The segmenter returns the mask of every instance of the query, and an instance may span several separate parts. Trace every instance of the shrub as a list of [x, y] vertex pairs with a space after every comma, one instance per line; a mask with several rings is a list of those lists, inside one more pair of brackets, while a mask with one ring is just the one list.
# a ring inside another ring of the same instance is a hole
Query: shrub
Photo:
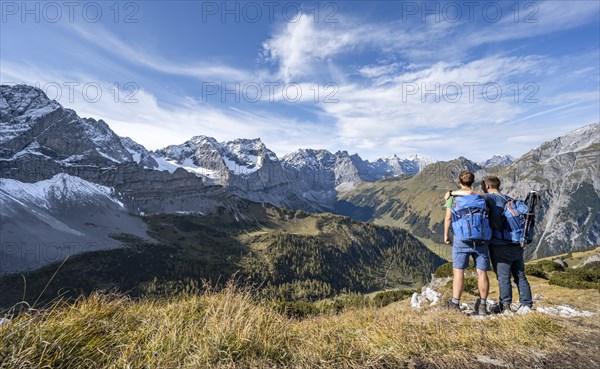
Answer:
[[[434, 273], [434, 277], [436, 278], [440, 278], [453, 277], [453, 271], [452, 262], [448, 262], [438, 267]], [[469, 271], [473, 271], [475, 270], [475, 266], [473, 261], [471, 257], [469, 260], [469, 265], [467, 269], [465, 270]]]
[[564, 272], [551, 274], [549, 282], [551, 284], [569, 288], [582, 289], [595, 289], [600, 290], [600, 262], [595, 262], [576, 269], [569, 269]]
[[373, 300], [373, 304], [378, 307], [382, 307], [411, 296], [416, 290], [394, 290], [392, 291], [386, 291], [378, 293], [374, 296]]
[[350, 308], [361, 308], [369, 306], [370, 302], [368, 298], [362, 294], [356, 293], [348, 293], [334, 297], [333, 310], [338, 313], [346, 310]]
[[535, 263], [529, 264], [526, 265], [525, 270], [526, 274], [534, 276], [545, 279], [549, 279], [549, 276], [553, 273], [557, 272], [561, 272], [565, 270], [561, 265], [550, 260], [542, 260]]
[[548, 279], [548, 276], [540, 266], [536, 264], [527, 264], [525, 267], [525, 273], [528, 275], [534, 276], [539, 278]]
[[565, 269], [564, 267], [557, 263], [553, 261], [549, 260], [543, 260], [536, 263], [546, 272], [550, 272], [548, 273], [559, 271], [564, 271]]
[[[470, 294], [477, 296], [479, 295], [478, 285], [477, 278], [475, 277], [465, 277], [464, 281], [463, 290], [464, 291]], [[446, 288], [451, 289], [452, 289], [452, 287], [453, 281], [451, 280], [446, 283]]]
[[477, 280], [477, 278], [473, 277], [466, 277], [464, 280], [464, 285], [463, 290], [473, 295], [479, 295], [478, 285]]
[[434, 273], [434, 277], [437, 278], [442, 278], [451, 277], [453, 276], [453, 272], [452, 263], [446, 263], [437, 268], [437, 269]]
[[321, 311], [314, 303], [307, 301], [300, 300], [298, 301], [291, 301], [279, 300], [276, 305], [279, 311], [290, 317], [297, 318], [304, 318], [317, 315], [321, 313]]

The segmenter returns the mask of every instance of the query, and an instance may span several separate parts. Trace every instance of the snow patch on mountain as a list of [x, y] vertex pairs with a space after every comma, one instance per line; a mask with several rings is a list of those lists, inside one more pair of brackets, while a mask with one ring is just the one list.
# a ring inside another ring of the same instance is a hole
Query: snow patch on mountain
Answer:
[[154, 159], [158, 164], [156, 169], [174, 171], [178, 166], [205, 179], [210, 183], [222, 184], [221, 181], [225, 181], [229, 172], [235, 175], [244, 175], [253, 173], [260, 169], [266, 161], [278, 161], [275, 153], [268, 149], [260, 139], [238, 139], [226, 142], [219, 142], [212, 137], [202, 136], [195, 136], [181, 145], [171, 145], [152, 153]]
[[21, 203], [26, 201], [49, 210], [58, 199], [61, 203], [70, 202], [84, 204], [93, 201], [95, 197], [106, 198], [118, 205], [119, 207], [124, 208], [123, 203], [118, 200], [117, 195], [113, 188], [108, 187], [89, 182], [78, 177], [72, 176], [67, 174], [61, 173], [49, 179], [32, 183], [27, 183], [12, 179], [0, 178], [0, 192]]
[[282, 158], [282, 162], [286, 167], [298, 169], [305, 168], [316, 170], [331, 168], [335, 167], [336, 158], [332, 153], [326, 150], [304, 149], [299, 149], [291, 153], [287, 154]]
[[382, 158], [378, 159], [372, 163], [370, 163], [376, 176], [380, 178], [394, 176], [398, 176], [407, 174], [410, 175], [418, 173], [427, 166], [435, 162], [434, 158], [418, 155], [420, 154], [414, 154], [406, 158], [400, 158], [395, 153], [392, 157]]
[[147, 168], [157, 168], [158, 164], [151, 154], [143, 145], [139, 144], [128, 137], [120, 137], [121, 143], [126, 150], [132, 155], [133, 161]]

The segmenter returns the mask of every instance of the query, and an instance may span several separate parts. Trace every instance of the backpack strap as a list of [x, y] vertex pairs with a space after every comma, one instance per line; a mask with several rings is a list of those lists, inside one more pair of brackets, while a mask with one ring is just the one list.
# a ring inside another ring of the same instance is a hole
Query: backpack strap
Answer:
[[514, 200], [514, 199], [509, 196], [506, 195], [501, 193], [498, 193], [499, 196], [507, 203]]
[[519, 216], [518, 212], [513, 208], [512, 201], [510, 201], [506, 203], [506, 208], [515, 216]]

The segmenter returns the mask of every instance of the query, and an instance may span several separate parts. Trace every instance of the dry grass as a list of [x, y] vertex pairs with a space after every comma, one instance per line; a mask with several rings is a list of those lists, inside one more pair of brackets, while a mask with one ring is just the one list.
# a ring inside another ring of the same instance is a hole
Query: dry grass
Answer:
[[535, 262], [545, 260], [550, 260], [561, 259], [567, 263], [570, 267], [577, 266], [581, 264], [586, 261], [589, 257], [595, 255], [600, 254], [600, 246], [598, 246], [584, 251], [580, 251], [560, 254], [534, 260], [530, 262]]
[[[278, 367], [301, 368], [391, 368], [413, 365], [417, 367], [480, 367], [475, 356], [484, 355], [518, 366], [551, 365], [553, 357], [596, 355], [599, 323], [596, 317], [566, 320], [540, 314], [481, 320], [438, 309], [412, 310], [406, 300], [380, 309], [368, 308], [347, 311], [337, 315], [325, 315], [303, 320], [295, 320], [279, 312], [268, 301], [258, 301], [250, 291], [229, 287], [219, 292], [210, 292], [200, 295], [182, 295], [166, 299], [146, 299], [134, 301], [121, 296], [93, 295], [81, 298], [73, 304], [59, 303], [46, 310], [23, 314], [0, 327], [0, 368], [269, 368]], [[597, 298], [597, 291], [584, 290], [580, 297]], [[578, 346], [572, 343], [574, 336], [579, 342]]]

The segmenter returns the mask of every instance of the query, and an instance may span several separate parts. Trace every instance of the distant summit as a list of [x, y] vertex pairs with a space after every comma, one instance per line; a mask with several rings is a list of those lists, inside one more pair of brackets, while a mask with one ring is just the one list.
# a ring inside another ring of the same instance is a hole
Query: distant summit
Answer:
[[489, 168], [506, 166], [514, 162], [515, 158], [510, 155], [505, 154], [501, 155], [498, 154], [484, 161], [478, 163], [481, 167], [485, 168]]

